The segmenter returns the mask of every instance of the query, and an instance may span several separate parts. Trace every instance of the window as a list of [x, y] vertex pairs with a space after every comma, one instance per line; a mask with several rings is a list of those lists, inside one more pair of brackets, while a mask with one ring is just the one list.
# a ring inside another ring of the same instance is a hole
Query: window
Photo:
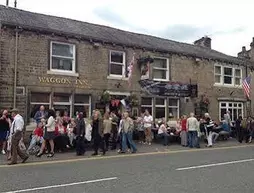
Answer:
[[224, 118], [224, 113], [225, 115], [227, 111], [230, 111], [231, 113], [231, 120], [234, 121], [240, 116], [243, 116], [243, 103], [241, 102], [221, 102], [219, 103], [220, 107], [220, 120], [223, 120]]
[[154, 62], [152, 63], [152, 67], [153, 71], [152, 69], [153, 80], [162, 81], [168, 81], [169, 79], [169, 60], [166, 58], [154, 58]]
[[166, 100], [163, 98], [156, 98], [155, 101], [155, 118], [157, 119], [162, 118], [166, 118]]
[[240, 86], [241, 85], [242, 75], [242, 70], [239, 68], [227, 67], [215, 65], [214, 70], [215, 84], [224, 85]]
[[125, 54], [124, 52], [116, 51], [110, 51], [110, 58], [109, 75], [112, 76], [122, 77], [126, 77], [125, 73], [126, 71]]
[[30, 111], [30, 117], [32, 122], [34, 115], [35, 117], [35, 114], [39, 109], [42, 104], [45, 108], [47, 111], [50, 107], [50, 94], [48, 93], [31, 93]]
[[91, 97], [89, 95], [75, 94], [74, 97], [74, 110], [73, 114], [75, 117], [76, 112], [83, 112], [85, 117], [88, 118], [91, 116]]
[[55, 42], [51, 42], [51, 49], [50, 70], [53, 71], [70, 72], [75, 73], [76, 69], [75, 68], [75, 45], [71, 44]]
[[72, 113], [71, 102], [72, 104], [72, 98], [70, 94], [56, 93], [54, 93], [53, 100], [53, 106], [56, 112], [58, 111], [62, 114], [65, 111], [67, 111], [70, 116]]
[[174, 117], [175, 118], [179, 118], [179, 100], [177, 99], [168, 99], [168, 111], [169, 115], [171, 113]]
[[152, 98], [144, 97], [145, 98], [141, 98], [141, 112], [145, 112], [146, 108], [148, 110], [151, 115], [153, 115], [153, 100]]

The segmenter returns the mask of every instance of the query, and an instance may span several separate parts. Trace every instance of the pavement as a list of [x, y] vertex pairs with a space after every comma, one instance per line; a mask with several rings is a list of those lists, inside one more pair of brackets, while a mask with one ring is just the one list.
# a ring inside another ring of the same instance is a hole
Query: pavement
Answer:
[[253, 169], [254, 165], [254, 155], [253, 151], [254, 145], [250, 144], [239, 144], [234, 140], [223, 142], [219, 142], [212, 148], [205, 148], [203, 143], [201, 149], [192, 149], [180, 147], [179, 145], [173, 145], [166, 148], [158, 144], [154, 144], [151, 146], [139, 145], [139, 152], [136, 154], [128, 154], [120, 155], [115, 152], [109, 152], [107, 156], [93, 157], [89, 156], [91, 152], [87, 152], [87, 155], [83, 157], [76, 157], [74, 153], [55, 154], [57, 155], [50, 160], [45, 157], [41, 159], [30, 157], [28, 163], [11, 166], [6, 165], [5, 159], [1, 155], [0, 172], [0, 192], [4, 193], [35, 192], [44, 193], [64, 192], [83, 193], [145, 193], [166, 193], [170, 192], [175, 193], [250, 193], [254, 191], [253, 183], [254, 173]]

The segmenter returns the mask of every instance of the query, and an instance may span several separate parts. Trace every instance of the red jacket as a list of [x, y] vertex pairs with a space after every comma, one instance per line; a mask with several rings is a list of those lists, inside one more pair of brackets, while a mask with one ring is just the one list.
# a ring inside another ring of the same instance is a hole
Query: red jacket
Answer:
[[43, 137], [43, 128], [39, 128], [39, 127], [34, 130], [34, 135], [36, 135], [40, 137]]
[[187, 131], [187, 119], [183, 119], [182, 121], [181, 119], [181, 130], [186, 131]]

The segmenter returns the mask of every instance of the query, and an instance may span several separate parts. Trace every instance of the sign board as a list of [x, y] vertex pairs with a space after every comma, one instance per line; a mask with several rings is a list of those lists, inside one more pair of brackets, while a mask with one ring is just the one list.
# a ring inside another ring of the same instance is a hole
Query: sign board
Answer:
[[197, 97], [197, 85], [189, 84], [185, 84], [177, 82], [161, 82], [150, 80], [140, 80], [139, 82], [142, 90], [145, 92], [146, 92], [151, 95], [163, 96], [170, 97]]

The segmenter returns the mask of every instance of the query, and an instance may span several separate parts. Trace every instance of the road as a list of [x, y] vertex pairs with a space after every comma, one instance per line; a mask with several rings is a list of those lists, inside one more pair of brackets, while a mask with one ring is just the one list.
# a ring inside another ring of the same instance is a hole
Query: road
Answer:
[[242, 146], [244, 147], [193, 150], [187, 151], [170, 151], [162, 153], [139, 154], [107, 157], [98, 157], [90, 159], [69, 160], [65, 162], [56, 161], [37, 163], [29, 163], [21, 165], [11, 166], [0, 165], [0, 191], [16, 193], [23, 192], [54, 193], [56, 192], [89, 193], [166, 193], [170, 192], [175, 193], [250, 193], [254, 191], [253, 181], [254, 177], [254, 155], [253, 146]]

